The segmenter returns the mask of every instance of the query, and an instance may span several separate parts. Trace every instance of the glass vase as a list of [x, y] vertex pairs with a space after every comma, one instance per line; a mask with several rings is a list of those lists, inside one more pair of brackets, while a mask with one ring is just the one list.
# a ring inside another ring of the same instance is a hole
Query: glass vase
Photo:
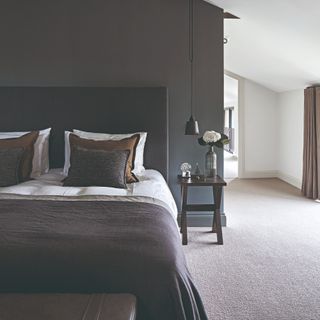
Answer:
[[214, 177], [217, 173], [217, 156], [214, 150], [214, 146], [210, 146], [208, 151], [205, 156], [205, 173], [206, 177]]

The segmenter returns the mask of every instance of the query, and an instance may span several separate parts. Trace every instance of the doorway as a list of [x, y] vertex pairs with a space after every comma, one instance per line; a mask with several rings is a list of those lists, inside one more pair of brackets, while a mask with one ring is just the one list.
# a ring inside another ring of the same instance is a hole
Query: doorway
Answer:
[[239, 162], [238, 164], [239, 158], [239, 80], [229, 75], [225, 74], [224, 77], [224, 110], [225, 114], [224, 129], [224, 133], [229, 137], [230, 143], [224, 147], [224, 175], [225, 179], [231, 180], [235, 179], [239, 177]]

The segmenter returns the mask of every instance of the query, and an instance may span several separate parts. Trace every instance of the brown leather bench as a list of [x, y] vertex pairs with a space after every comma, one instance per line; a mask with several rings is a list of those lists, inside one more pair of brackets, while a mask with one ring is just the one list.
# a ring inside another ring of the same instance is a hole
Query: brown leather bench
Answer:
[[0, 319], [3, 320], [89, 320], [134, 320], [136, 317], [136, 297], [130, 294], [40, 294], [0, 294]]

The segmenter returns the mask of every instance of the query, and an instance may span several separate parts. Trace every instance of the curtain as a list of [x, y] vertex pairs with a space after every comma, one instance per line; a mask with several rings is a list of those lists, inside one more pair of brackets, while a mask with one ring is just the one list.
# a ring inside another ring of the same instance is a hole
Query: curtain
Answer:
[[320, 199], [320, 87], [310, 87], [305, 89], [304, 118], [304, 139], [303, 162], [303, 175], [302, 192], [307, 198], [314, 199]]

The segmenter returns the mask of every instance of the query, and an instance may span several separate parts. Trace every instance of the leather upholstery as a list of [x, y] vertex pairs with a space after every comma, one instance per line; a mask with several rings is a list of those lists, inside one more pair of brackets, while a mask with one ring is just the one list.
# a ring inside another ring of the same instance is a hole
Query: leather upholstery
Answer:
[[91, 320], [132, 320], [136, 319], [136, 297], [130, 294], [40, 294], [0, 294], [0, 319], [3, 320]]

